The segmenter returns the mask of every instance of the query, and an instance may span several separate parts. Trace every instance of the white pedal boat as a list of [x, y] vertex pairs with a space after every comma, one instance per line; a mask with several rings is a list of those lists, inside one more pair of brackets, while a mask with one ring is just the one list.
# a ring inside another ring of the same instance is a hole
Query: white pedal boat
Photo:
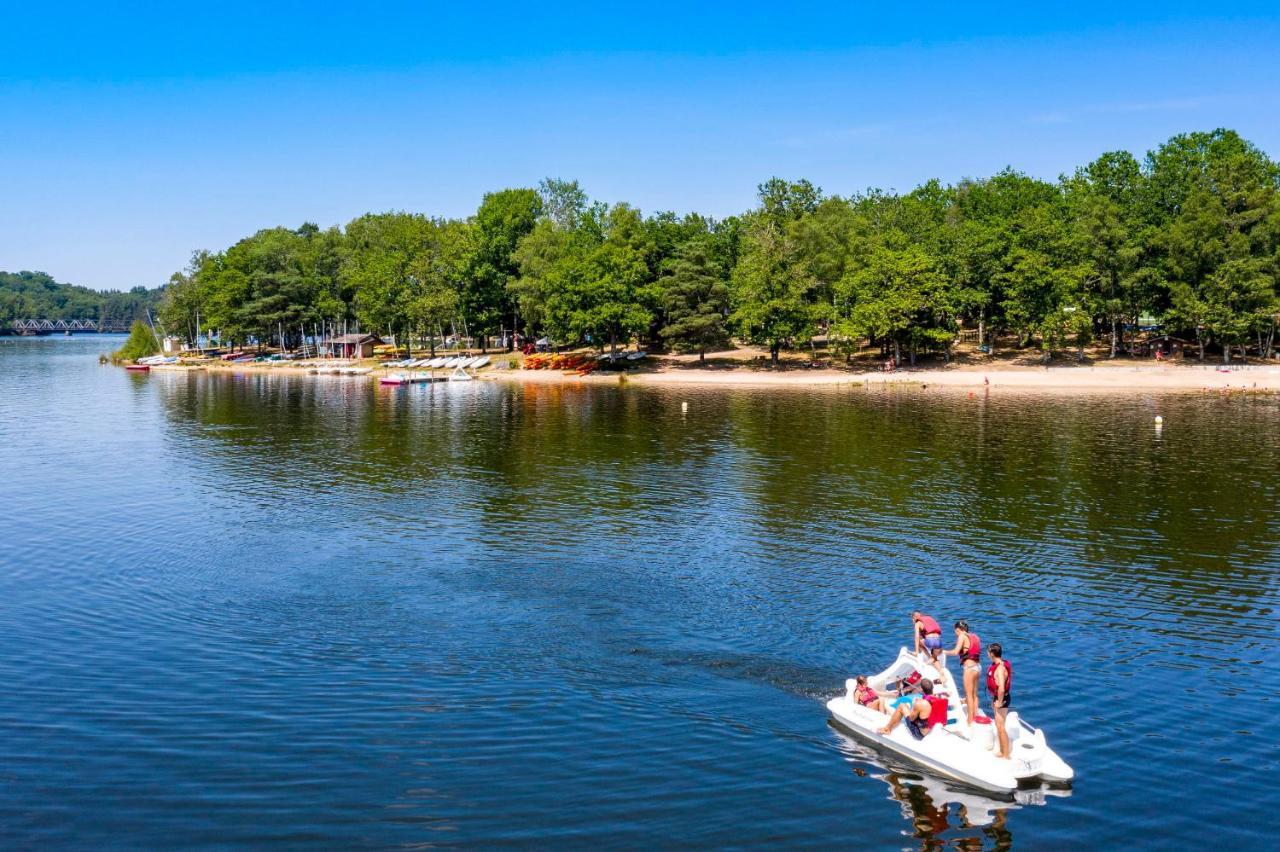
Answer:
[[994, 724], [968, 724], [965, 719], [963, 690], [957, 686], [948, 669], [942, 676], [928, 658], [902, 648], [895, 663], [880, 674], [868, 677], [868, 684], [881, 695], [895, 681], [916, 671], [935, 682], [935, 695], [946, 692], [949, 710], [946, 726], [933, 726], [921, 740], [916, 740], [905, 723], [901, 721], [888, 736], [877, 732], [889, 722], [888, 715], [863, 706], [854, 699], [855, 679], [846, 680], [846, 693], [828, 702], [827, 706], [838, 725], [880, 746], [891, 750], [934, 772], [980, 789], [1011, 794], [1021, 782], [1042, 781], [1065, 783], [1073, 780], [1074, 772], [1047, 744], [1044, 733], [1023, 721], [1015, 710], [1006, 717], [1006, 729], [1010, 739], [1012, 757], [1008, 760], [997, 757]]

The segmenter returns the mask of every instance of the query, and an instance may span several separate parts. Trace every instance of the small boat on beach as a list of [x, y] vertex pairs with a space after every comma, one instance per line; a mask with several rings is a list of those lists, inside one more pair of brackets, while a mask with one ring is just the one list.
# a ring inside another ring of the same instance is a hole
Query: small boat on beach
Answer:
[[407, 385], [421, 383], [427, 383], [433, 381], [432, 377], [426, 374], [408, 373], [401, 373], [382, 377], [378, 380], [380, 385], [393, 386]]
[[853, 679], [847, 680], [845, 693], [828, 702], [827, 707], [839, 726], [913, 761], [936, 773], [980, 789], [1006, 794], [1018, 788], [1020, 782], [1045, 781], [1053, 783], [1068, 783], [1075, 777], [1072, 768], [1048, 746], [1044, 733], [1022, 720], [1017, 711], [1009, 711], [1005, 724], [1013, 755], [1008, 759], [997, 758], [994, 725], [980, 712], [973, 725], [966, 722], [963, 694], [948, 670], [941, 674], [927, 658], [902, 648], [895, 662], [878, 675], [868, 676], [867, 682], [878, 694], [893, 689], [892, 683], [920, 674], [935, 681], [935, 695], [946, 699], [947, 711], [945, 723], [930, 727], [921, 739], [916, 739], [906, 723], [899, 724], [888, 734], [878, 733], [891, 719], [888, 715], [859, 703], [855, 696], [856, 683]]

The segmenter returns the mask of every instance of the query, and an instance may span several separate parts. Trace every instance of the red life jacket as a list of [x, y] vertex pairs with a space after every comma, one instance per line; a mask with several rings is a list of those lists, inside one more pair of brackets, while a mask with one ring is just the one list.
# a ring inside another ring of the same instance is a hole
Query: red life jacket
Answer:
[[[865, 706], [870, 704], [876, 700], [878, 696], [874, 689], [868, 685], [865, 687], [858, 687], [855, 691], [855, 695], [861, 694], [857, 699], [859, 703]], [[860, 694], [857, 690], [861, 690]]]
[[967, 648], [961, 657], [962, 662], [971, 660], [976, 662], [980, 661], [981, 643], [979, 636], [975, 633], [971, 631], [967, 633], [968, 643]]
[[939, 634], [942, 632], [938, 622], [931, 617], [923, 614], [918, 618], [922, 635]]
[[930, 695], [925, 697], [931, 707], [931, 712], [926, 724], [928, 728], [941, 724], [945, 726], [947, 719], [949, 703], [946, 697]]
[[997, 667], [1004, 666], [1006, 673], [1006, 678], [1004, 688], [1005, 695], [1011, 694], [1012, 678], [1012, 667], [1010, 662], [1004, 659], [993, 662], [988, 669], [986, 677], [987, 687], [992, 696], [996, 696], [999, 692], [999, 688], [994, 676]]

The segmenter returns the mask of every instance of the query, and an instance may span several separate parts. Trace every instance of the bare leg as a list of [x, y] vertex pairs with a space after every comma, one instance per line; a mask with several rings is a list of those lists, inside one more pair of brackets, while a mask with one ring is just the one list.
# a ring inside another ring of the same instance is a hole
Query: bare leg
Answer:
[[965, 666], [963, 676], [965, 694], [967, 720], [971, 725], [977, 714], [977, 694], [978, 666]]
[[999, 750], [998, 757], [1004, 759], [1010, 759], [1011, 746], [1005, 725], [1006, 717], [1008, 712], [1007, 708], [998, 708], [993, 711], [994, 719], [999, 745]]
[[889, 723], [884, 727], [879, 729], [878, 733], [885, 734], [889, 734], [900, 721], [903, 715], [903, 707], [900, 706], [895, 709], [893, 714], [890, 719]]

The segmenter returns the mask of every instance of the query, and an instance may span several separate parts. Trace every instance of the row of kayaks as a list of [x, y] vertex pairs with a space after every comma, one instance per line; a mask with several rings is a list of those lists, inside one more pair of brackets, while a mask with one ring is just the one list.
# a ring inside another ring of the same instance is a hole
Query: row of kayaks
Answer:
[[470, 369], [476, 369], [489, 365], [491, 358], [485, 354], [480, 356], [443, 356], [425, 359], [407, 359], [385, 363], [379, 366], [384, 367], [414, 369], [451, 369], [455, 368]]
[[175, 356], [167, 356], [155, 355], [138, 359], [133, 363], [126, 365], [126, 370], [133, 372], [148, 372], [153, 366], [157, 366], [169, 364], [175, 364], [180, 360]]

